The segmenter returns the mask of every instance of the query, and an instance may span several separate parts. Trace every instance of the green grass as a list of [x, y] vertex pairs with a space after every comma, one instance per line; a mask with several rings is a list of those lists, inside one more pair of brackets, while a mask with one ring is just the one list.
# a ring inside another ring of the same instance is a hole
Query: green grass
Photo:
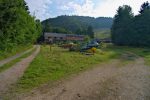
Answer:
[[106, 38], [110, 38], [111, 37], [110, 30], [109, 29], [106, 29], [102, 30], [97, 30], [93, 31], [95, 32], [95, 37], [98, 38], [102, 39]]
[[25, 45], [23, 46], [19, 46], [15, 48], [14, 48], [10, 51], [0, 51], [0, 60], [3, 60], [7, 58], [15, 55], [22, 52], [23, 51], [27, 50], [33, 46], [34, 45]]
[[145, 59], [145, 63], [150, 66], [150, 48], [143, 48], [135, 47], [121, 46], [109, 46], [108, 50], [109, 49], [113, 50], [119, 53], [130, 53], [131, 55], [140, 56], [138, 57], [143, 57]]
[[[123, 61], [125, 65], [127, 63], [130, 61], [133, 61], [136, 56], [136, 55], [141, 56], [145, 58], [146, 62], [149, 62], [150, 60], [150, 53], [147, 51], [150, 49], [144, 48], [139, 48], [127, 47], [111, 46], [111, 45], [108, 47], [101, 50], [103, 51], [99, 50], [95, 55], [90, 56], [84, 55], [80, 53], [76, 52], [69, 52], [68, 50], [56, 47], [53, 47], [51, 52], [48, 46], [43, 46], [41, 47], [41, 51], [28, 68], [23, 76], [18, 82], [16, 86], [18, 88], [14, 89], [18, 91], [18, 92], [22, 92], [29, 91], [34, 88], [46, 83], [51, 82], [53, 82], [66, 77], [70, 76], [72, 74], [78, 73], [85, 70], [93, 67], [94, 65], [109, 61], [111, 59], [117, 58]], [[126, 54], [128, 56], [123, 57], [122, 58], [122, 54]]]
[[98, 50], [98, 52], [94, 55], [89, 56], [81, 54], [82, 53], [76, 52], [70, 52], [67, 50], [61, 48], [55, 47], [54, 46], [52, 51], [49, 51], [49, 47], [45, 46], [47, 47], [42, 46], [41, 48], [41, 52], [39, 54], [31, 64], [25, 72], [25, 73], [22, 78], [18, 81], [17, 88], [18, 91], [23, 91], [30, 90], [41, 85], [42, 84], [49, 82], [52, 82], [68, 76], [72, 74], [77, 73], [81, 71], [85, 70], [92, 67], [93, 65], [108, 61], [113, 58], [117, 57], [118, 55], [116, 52], [112, 51], [102, 51]]
[[14, 60], [13, 60], [10, 62], [0, 67], [0, 73], [8, 69], [18, 62], [22, 60], [22, 59], [27, 57], [32, 54], [33, 50], [34, 52], [36, 48], [35, 48], [29, 52], [26, 54], [25, 54], [22, 56]]
[[150, 54], [146, 56], [145, 55], [145, 60], [147, 65], [150, 66]]

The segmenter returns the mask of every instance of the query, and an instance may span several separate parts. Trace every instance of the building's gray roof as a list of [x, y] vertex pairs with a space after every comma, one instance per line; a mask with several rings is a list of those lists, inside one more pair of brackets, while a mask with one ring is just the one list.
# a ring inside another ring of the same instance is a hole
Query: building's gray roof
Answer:
[[79, 36], [84, 37], [84, 35], [80, 35], [70, 34], [58, 33], [50, 33], [46, 32], [45, 34], [44, 32], [44, 36], [49, 37], [47, 36], [56, 37], [60, 37], [73, 36]]
[[65, 37], [66, 35], [67, 34], [59, 33], [44, 33], [44, 36], [48, 36], [57, 37]]

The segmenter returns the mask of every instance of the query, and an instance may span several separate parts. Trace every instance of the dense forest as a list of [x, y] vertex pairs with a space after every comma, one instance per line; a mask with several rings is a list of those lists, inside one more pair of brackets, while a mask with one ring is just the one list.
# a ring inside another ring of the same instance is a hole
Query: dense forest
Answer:
[[114, 22], [112, 28], [112, 40], [114, 44], [119, 45], [137, 46], [149, 46], [150, 48], [150, 4], [148, 2], [144, 2], [146, 3], [142, 4], [141, 8], [138, 15], [134, 16], [134, 14], [132, 12], [132, 8], [129, 6], [125, 5], [119, 8], [116, 15], [115, 14]]
[[35, 20], [35, 18], [31, 16], [30, 17], [28, 6], [27, 6], [25, 1], [23, 0], [0, 0], [0, 50], [3, 51], [11, 51], [13, 47], [14, 48], [20, 45], [26, 45], [34, 43], [37, 39], [40, 34], [42, 29], [41, 28], [41, 24], [39, 20]]
[[102, 17], [96, 18], [92, 17], [76, 16], [69, 16], [63, 15], [65, 16], [59, 16], [55, 18], [50, 18], [46, 20], [45, 20], [42, 22], [43, 28], [45, 32], [53, 32], [62, 33], [79, 34], [84, 34], [84, 35], [89, 33], [88, 30], [95, 29], [110, 29], [112, 25], [113, 20], [112, 18]]

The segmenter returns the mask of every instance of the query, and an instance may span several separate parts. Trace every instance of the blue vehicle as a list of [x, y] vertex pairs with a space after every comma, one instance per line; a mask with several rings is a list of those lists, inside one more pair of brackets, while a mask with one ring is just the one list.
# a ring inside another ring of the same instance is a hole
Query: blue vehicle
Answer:
[[99, 45], [100, 44], [95, 41], [93, 41], [87, 44], [88, 47], [93, 47], [97, 48]]
[[97, 48], [99, 45], [100, 44], [95, 41], [92, 41], [82, 47], [81, 48], [81, 52], [83, 52], [90, 49], [94, 47]]

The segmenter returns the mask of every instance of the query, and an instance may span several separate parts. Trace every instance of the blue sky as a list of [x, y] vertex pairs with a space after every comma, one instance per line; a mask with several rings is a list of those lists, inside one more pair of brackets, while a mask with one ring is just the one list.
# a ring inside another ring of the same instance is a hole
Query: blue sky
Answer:
[[27, 3], [29, 7], [31, 14], [37, 16], [35, 17], [41, 20], [43, 20], [45, 19], [54, 17], [62, 15], [79, 15], [84, 16], [101, 17], [101, 16], [108, 17], [113, 17], [115, 15], [116, 11], [117, 10], [119, 6], [125, 5], [129, 5], [133, 8], [133, 12], [136, 14], [138, 14], [138, 12], [142, 3], [146, 1], [149, 1], [150, 3], [150, 0], [25, 0]]

